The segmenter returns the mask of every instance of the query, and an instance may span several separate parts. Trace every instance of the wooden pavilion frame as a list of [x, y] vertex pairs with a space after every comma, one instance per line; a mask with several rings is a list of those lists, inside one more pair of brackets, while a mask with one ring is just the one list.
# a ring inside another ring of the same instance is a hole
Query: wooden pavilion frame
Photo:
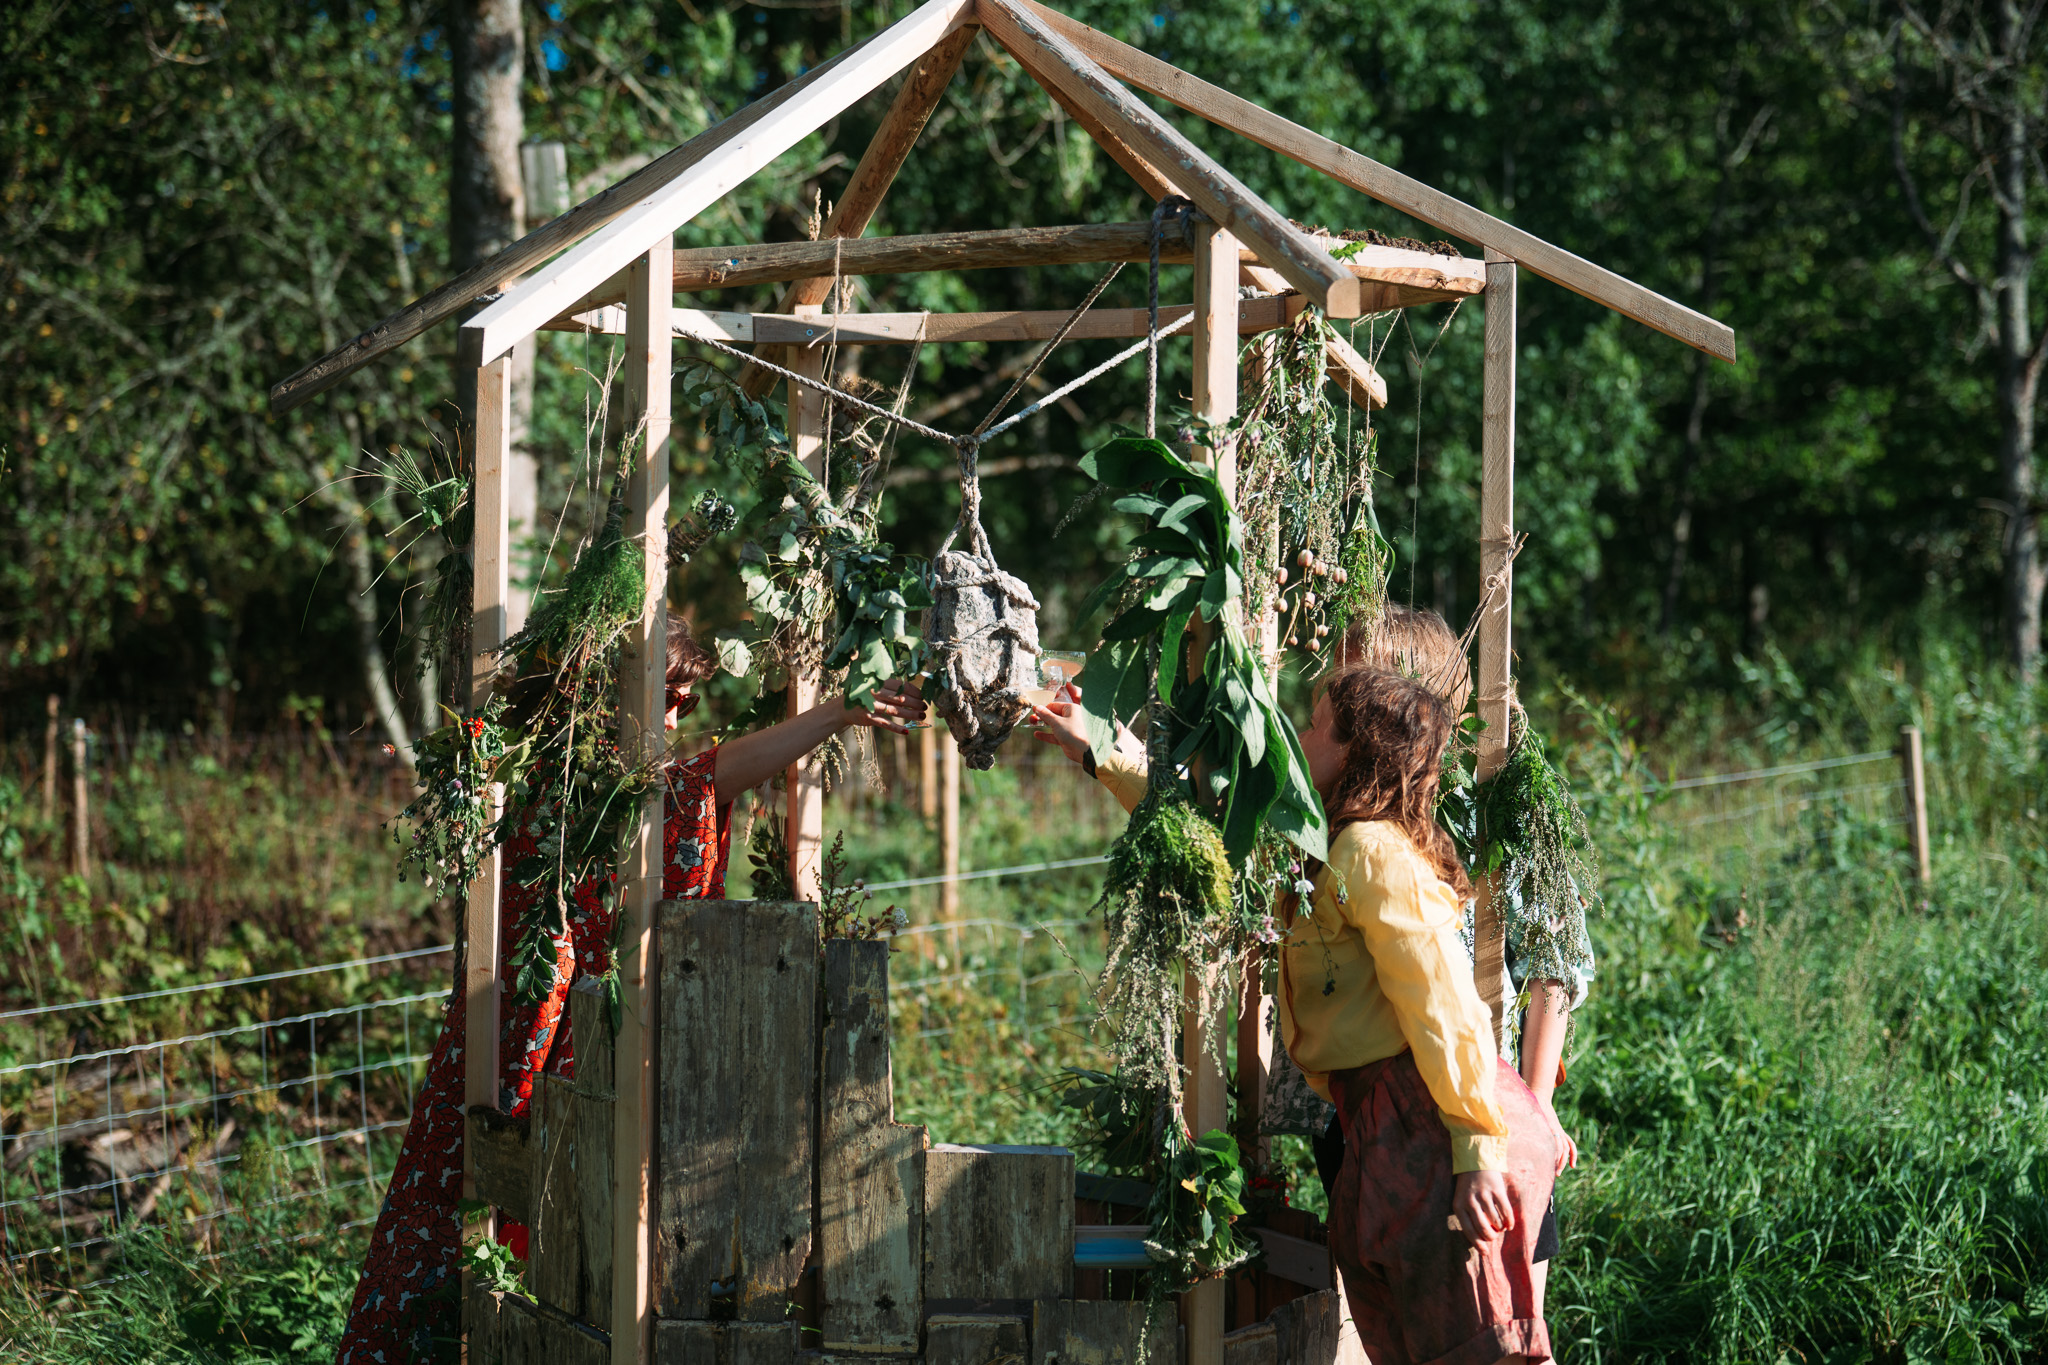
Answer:
[[[1517, 283], [1525, 269], [1726, 362], [1736, 355], [1731, 329], [1031, 0], [928, 0], [905, 18], [773, 91], [281, 382], [271, 392], [272, 411], [287, 412], [431, 327], [476, 308], [460, 327], [459, 366], [475, 378], [474, 705], [485, 701], [506, 630], [511, 350], [541, 329], [623, 334], [628, 428], [644, 432], [627, 487], [627, 527], [646, 544], [646, 597], [621, 665], [623, 750], [637, 754], [662, 742], [671, 359], [676, 337], [707, 337], [779, 351], [795, 371], [822, 377], [821, 330], [842, 344], [1037, 339], [1051, 334], [1064, 313], [821, 315], [835, 276], [1146, 259], [1147, 225], [1088, 225], [869, 239], [862, 235], [978, 31], [996, 41], [1155, 199], [1182, 194], [1200, 210], [1194, 249], [1164, 254], [1195, 266], [1192, 305], [1161, 311], [1164, 322], [1192, 309], [1196, 413], [1221, 422], [1238, 409], [1238, 334], [1279, 328], [1310, 304], [1339, 319], [1482, 293], [1486, 301], [1477, 687], [1482, 777], [1502, 762], [1510, 702]], [[651, 1359], [650, 1244], [653, 1052], [648, 1030], [655, 909], [661, 886], [659, 799], [642, 811], [622, 894], [624, 1024], [617, 1038], [611, 1361], [636, 1365]], [[902, 71], [908, 73], [817, 242], [677, 251], [675, 231], [831, 119]], [[1483, 262], [1377, 246], [1339, 262], [1327, 240], [1293, 225], [1131, 92], [1153, 94], [1486, 251]], [[469, 892], [463, 986], [469, 1059], [496, 1056], [500, 873], [495, 856]], [[789, 838], [796, 895], [815, 899], [822, 829], [822, 788], [801, 763], [789, 772]], [[676, 291], [761, 282], [785, 284], [778, 312], [747, 314], [677, 309]], [[1189, 1365], [1222, 1361], [1223, 1284], [1210, 1281], [1182, 1307]], [[1225, 1088], [1190, 1028], [1187, 1118], [1196, 1133], [1224, 1126]], [[815, 469], [823, 453], [823, 396], [792, 384], [788, 409], [793, 451]], [[1240, 1083], [1256, 1098], [1271, 1054], [1251, 982], [1240, 1026]], [[1329, 373], [1360, 403], [1385, 404], [1386, 386], [1363, 357], [1341, 342], [1329, 348]], [[1480, 926], [1477, 978], [1500, 1026], [1509, 1000], [1499, 933]], [[1144, 310], [1104, 309], [1087, 315], [1075, 336], [1143, 336]], [[465, 1102], [495, 1104], [491, 1068], [471, 1066]], [[1234, 494], [1235, 459], [1228, 449], [1207, 453]], [[793, 680], [792, 708], [813, 703], [815, 678]], [[772, 377], [750, 367], [748, 389], [765, 392]], [[1240, 301], [1241, 281], [1268, 295]]]

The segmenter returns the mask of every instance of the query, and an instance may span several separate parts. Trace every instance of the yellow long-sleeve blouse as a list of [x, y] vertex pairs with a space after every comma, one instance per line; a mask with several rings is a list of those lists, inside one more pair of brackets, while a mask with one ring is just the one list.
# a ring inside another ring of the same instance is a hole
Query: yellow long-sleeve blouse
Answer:
[[[1495, 1094], [1498, 1051], [1458, 932], [1462, 917], [1459, 899], [1397, 825], [1364, 821], [1341, 830], [1305, 904], [1287, 928], [1281, 951], [1280, 1010], [1284, 1045], [1313, 1088], [1329, 1098], [1328, 1073], [1364, 1065], [1410, 1050], [1451, 1135], [1453, 1172], [1506, 1169], [1508, 1128]], [[1097, 766], [1096, 776], [1128, 810], [1145, 794], [1144, 755], [1132, 744]]]

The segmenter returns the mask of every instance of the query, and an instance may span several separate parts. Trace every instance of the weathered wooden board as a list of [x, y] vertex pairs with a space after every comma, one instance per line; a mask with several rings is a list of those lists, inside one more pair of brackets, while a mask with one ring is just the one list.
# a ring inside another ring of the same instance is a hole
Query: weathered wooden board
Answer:
[[927, 1130], [894, 1122], [888, 998], [888, 942], [833, 940], [824, 946], [824, 1015], [820, 1047], [819, 1170], [819, 1264], [822, 1349], [915, 1353], [922, 1316], [923, 1157]]
[[608, 1336], [572, 1320], [560, 1312], [516, 1294], [506, 1294], [500, 1300], [499, 1326], [500, 1358], [496, 1365], [611, 1365], [611, 1348]]
[[1341, 1302], [1335, 1290], [1322, 1290], [1282, 1304], [1268, 1319], [1277, 1336], [1279, 1365], [1335, 1365], [1339, 1357]]
[[971, 1314], [932, 1315], [926, 1323], [925, 1365], [1026, 1365], [1028, 1338], [1026, 1319], [1020, 1316]]
[[1179, 1360], [1179, 1328], [1173, 1307], [1163, 1304], [1149, 1314], [1146, 1301], [1085, 1301], [1059, 1299], [1042, 1301], [1035, 1306], [1032, 1333], [1032, 1365], [1135, 1365], [1142, 1357], [1148, 1364], [1173, 1365]]
[[1266, 1228], [1251, 1228], [1250, 1232], [1260, 1240], [1266, 1252], [1265, 1269], [1272, 1274], [1312, 1289], [1325, 1290], [1334, 1288], [1329, 1250], [1326, 1245]]
[[1278, 1333], [1271, 1322], [1259, 1322], [1228, 1333], [1223, 1337], [1223, 1358], [1226, 1365], [1279, 1365]]
[[614, 1057], [608, 1008], [601, 984], [586, 976], [571, 988], [567, 1009], [575, 1058], [572, 1105], [574, 1113], [573, 1159], [575, 1196], [579, 1204], [578, 1226], [583, 1318], [601, 1329], [609, 1329], [613, 1290]]
[[1070, 1150], [1058, 1147], [935, 1145], [925, 1156], [925, 1300], [1057, 1299], [1072, 1292], [1074, 1158]]
[[816, 907], [801, 902], [669, 901], [662, 904], [658, 924], [659, 1054], [655, 1292], [661, 1318], [708, 1319], [715, 1299], [729, 1301], [741, 1322], [781, 1321], [806, 1261], [812, 1238], [812, 1119], [816, 1093]]
[[500, 1365], [503, 1355], [501, 1320], [501, 1295], [491, 1292], [475, 1279], [465, 1277], [464, 1316], [465, 1349], [469, 1365]]
[[515, 1220], [527, 1221], [532, 1215], [532, 1156], [529, 1144], [530, 1114], [511, 1118], [492, 1106], [473, 1105], [467, 1110], [465, 1140], [470, 1152], [469, 1162], [477, 1198], [487, 1201]]
[[575, 1168], [578, 1155], [575, 1138], [576, 1099], [571, 1083], [557, 1076], [543, 1075], [535, 1080], [530, 1105], [533, 1205], [529, 1226], [527, 1284], [534, 1297], [573, 1316], [585, 1317], [582, 1263], [581, 1201]]
[[793, 1365], [798, 1356], [800, 1329], [796, 1323], [756, 1323], [661, 1319], [656, 1322], [653, 1365]]

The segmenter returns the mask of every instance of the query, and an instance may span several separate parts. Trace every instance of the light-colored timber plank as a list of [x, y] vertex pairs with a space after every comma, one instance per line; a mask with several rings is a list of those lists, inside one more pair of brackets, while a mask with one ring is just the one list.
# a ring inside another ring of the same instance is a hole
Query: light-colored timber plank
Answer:
[[1113, 75], [1194, 114], [1335, 179], [1440, 230], [1504, 254], [1536, 274], [1719, 359], [1734, 362], [1736, 339], [1730, 327], [1504, 222], [1299, 125], [1051, 9], [1023, 0], [1047, 24]]
[[1181, 192], [1168, 175], [1109, 127], [1095, 112], [1069, 95], [1042, 69], [1031, 62], [1026, 54], [1011, 49], [1010, 53], [1070, 120], [1078, 127], [1155, 202]]
[[[472, 555], [473, 571], [469, 707], [480, 711], [488, 700], [498, 661], [496, 652], [507, 637], [509, 586], [509, 532], [506, 473], [511, 457], [511, 360], [508, 356], [479, 367], [476, 380], [475, 473]], [[477, 877], [466, 890], [462, 983], [464, 999], [464, 1106], [499, 1106], [500, 928], [501, 853], [494, 847], [485, 854]], [[487, 801], [492, 819], [502, 811], [503, 785], [492, 784]], [[472, 1157], [465, 1154], [464, 1193], [475, 1198]], [[489, 1236], [488, 1220], [469, 1229], [465, 1236]]]
[[925, 1365], [1025, 1365], [1028, 1342], [1027, 1321], [1021, 1316], [983, 1314], [934, 1314], [926, 1324]]
[[1070, 1150], [1056, 1147], [959, 1146], [937, 1145], [925, 1153], [925, 1300], [1054, 1299], [1072, 1292], [1074, 1159]]
[[816, 910], [811, 904], [781, 902], [667, 901], [660, 911], [660, 1163], [656, 1290], [663, 1317], [708, 1318], [715, 1300], [727, 1300], [741, 1322], [781, 1321], [808, 1256], [811, 1240], [813, 1109], [816, 1099]]
[[[789, 858], [789, 884], [793, 898], [802, 901], [819, 900], [823, 842], [824, 777], [822, 761], [814, 752], [798, 756], [785, 770], [785, 841]], [[791, 380], [786, 384], [786, 427], [791, 451], [811, 474], [823, 481], [826, 477], [825, 394]], [[820, 698], [819, 669], [814, 665], [791, 670], [787, 685], [787, 717], [794, 719], [809, 710]], [[805, 345], [788, 350], [789, 369], [815, 381], [825, 379], [826, 345]], [[821, 307], [813, 305], [800, 308], [797, 315], [809, 329], [823, 327]]]
[[1374, 410], [1383, 409], [1389, 400], [1385, 379], [1369, 361], [1349, 342], [1340, 337], [1328, 337], [1325, 342], [1326, 369], [1329, 380], [1337, 384], [1356, 405]]
[[[1480, 501], [1480, 574], [1485, 603], [1477, 628], [1475, 684], [1477, 713], [1484, 726], [1477, 736], [1476, 773], [1481, 782], [1494, 775], [1506, 760], [1513, 700], [1512, 589], [1512, 545], [1514, 530], [1518, 268], [1513, 261], [1489, 262], [1483, 351], [1482, 458]], [[1504, 1041], [1512, 992], [1506, 976], [1504, 930], [1488, 880], [1475, 902], [1473, 947], [1476, 985], [1489, 1010], [1497, 1043]]]
[[[648, 1290], [656, 1038], [654, 1029], [653, 926], [662, 883], [663, 799], [658, 791], [643, 801], [619, 875], [622, 886], [617, 930], [621, 1019], [614, 1045], [613, 1256], [611, 1311], [615, 1365], [641, 1365], [651, 1347], [652, 1311]], [[622, 641], [618, 672], [620, 695], [619, 748], [630, 763], [651, 759], [665, 744], [666, 609], [665, 598], [673, 354], [670, 244], [665, 237], [643, 253], [628, 270], [627, 329], [623, 362], [627, 445], [632, 457], [625, 488], [624, 533], [640, 541], [645, 551], [642, 606]]]
[[690, 170], [590, 234], [463, 325], [459, 352], [483, 360], [506, 352], [651, 247], [670, 242], [675, 231], [941, 41], [973, 12], [974, 0], [927, 0], [926, 4], [831, 65], [832, 70], [737, 135], [725, 139]]
[[916, 1353], [922, 1316], [923, 1155], [927, 1130], [894, 1122], [888, 996], [890, 944], [885, 940], [834, 940], [825, 943], [823, 970], [824, 1023], [820, 1046], [819, 1259], [822, 1349]]
[[614, 1060], [609, 1010], [601, 983], [585, 975], [571, 987], [567, 1008], [575, 1060], [573, 1087], [575, 1189], [580, 1205], [578, 1222], [583, 1314], [598, 1329], [608, 1331], [614, 1291], [611, 1269], [615, 1252], [613, 1219], [615, 1136]]
[[[931, 9], [941, 10], [948, 30], [972, 4], [934, 2], [899, 23], [794, 78], [559, 217], [554, 218], [488, 260], [386, 318], [333, 351], [322, 356], [270, 389], [272, 412], [287, 413], [367, 363], [459, 313], [476, 299], [499, 291], [594, 232], [663, 195], [713, 157], [746, 140], [755, 126], [786, 120], [791, 105], [809, 106], [809, 97], [821, 88], [832, 91], [826, 102], [843, 108], [945, 36], [933, 31]], [[814, 123], [800, 121], [800, 137], [832, 115], [825, 114]], [[897, 65], [876, 74], [873, 68], [900, 55]], [[618, 265], [638, 253], [628, 249], [619, 253]], [[867, 84], [848, 97], [842, 86]]]
[[1041, 79], [1049, 82], [1093, 114], [1149, 162], [1159, 166], [1210, 219], [1257, 249], [1261, 258], [1334, 318], [1359, 316], [1359, 282], [1306, 233], [1277, 212], [1126, 89], [1036, 13], [1012, 0], [981, 0], [977, 12], [985, 29]]

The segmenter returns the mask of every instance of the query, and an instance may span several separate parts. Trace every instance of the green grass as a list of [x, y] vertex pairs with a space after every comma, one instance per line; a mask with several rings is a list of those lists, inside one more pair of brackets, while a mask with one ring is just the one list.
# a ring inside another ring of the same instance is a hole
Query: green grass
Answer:
[[[1888, 768], [1784, 787], [1783, 819], [1760, 832], [1754, 822], [1688, 823], [1718, 808], [1710, 795], [1642, 796], [1648, 765], [1619, 728], [1567, 712], [1556, 725], [1605, 852], [1606, 912], [1593, 923], [1601, 978], [1577, 1022], [1560, 1110], [1584, 1157], [1558, 1186], [1565, 1246], [1551, 1276], [1550, 1317], [1561, 1356], [1570, 1361], [1766, 1365], [1904, 1365], [2048, 1359], [2048, 831], [2040, 698], [1952, 671], [1946, 684], [1913, 688], [1883, 676], [1835, 698], [1760, 692], [1749, 714], [1719, 713], [1714, 744], [1664, 756], [1669, 769], [1730, 768], [1883, 746], [1907, 715], [1928, 730], [1936, 833], [1935, 882], [1924, 892], [1910, 881], [1885, 793], [1811, 797], [1884, 779]], [[1040, 1142], [1074, 1138], [1052, 1090], [1065, 1067], [1102, 1061], [1084, 1023], [1102, 942], [1091, 912], [1099, 868], [965, 884], [958, 927], [905, 938], [894, 961], [897, 1113], [941, 1141]], [[293, 1241], [192, 1270], [174, 1238], [143, 1228], [121, 1248], [130, 1277], [32, 1308], [17, 1290], [0, 1290], [0, 1356], [59, 1361], [326, 1360], [362, 1253], [361, 1233], [330, 1230], [366, 1211], [342, 1201], [294, 1213]], [[1004, 866], [1100, 853], [1119, 823], [1109, 796], [1056, 765], [965, 776], [965, 868]], [[936, 841], [911, 807], [870, 792], [834, 800], [829, 828], [845, 828], [854, 872], [875, 883], [931, 871]], [[1306, 1204], [1314, 1187], [1301, 1142], [1276, 1143]], [[937, 896], [922, 890], [879, 893], [930, 924]], [[334, 856], [383, 876], [385, 849], [351, 845]]]

